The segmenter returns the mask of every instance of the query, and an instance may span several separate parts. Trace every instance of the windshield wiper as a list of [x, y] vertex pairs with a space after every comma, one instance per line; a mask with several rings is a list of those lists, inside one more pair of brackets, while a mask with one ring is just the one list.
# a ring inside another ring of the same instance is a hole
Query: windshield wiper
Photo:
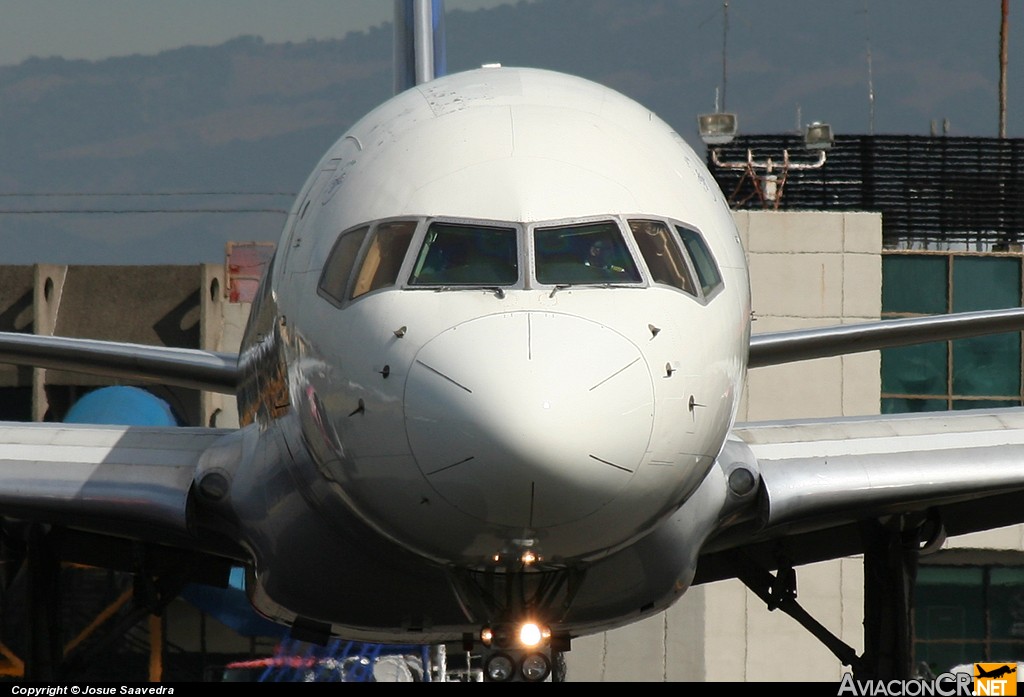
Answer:
[[436, 292], [452, 291], [467, 290], [480, 290], [492, 292], [500, 299], [504, 299], [505, 295], [504, 288], [497, 286], [490, 286], [466, 284], [468, 285], [449, 286], [437, 286], [430, 289]]

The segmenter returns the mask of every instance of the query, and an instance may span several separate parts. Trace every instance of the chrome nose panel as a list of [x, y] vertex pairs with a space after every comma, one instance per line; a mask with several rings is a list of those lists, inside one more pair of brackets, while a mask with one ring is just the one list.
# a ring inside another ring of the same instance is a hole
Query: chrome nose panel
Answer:
[[421, 472], [438, 494], [466, 514], [511, 526], [543, 528], [579, 520], [607, 503], [631, 480], [648, 448], [654, 415], [654, 393], [650, 371], [637, 347], [617, 332], [595, 322], [556, 313], [520, 312], [479, 318], [448, 329], [426, 344], [419, 352], [407, 379], [404, 404], [408, 439]]

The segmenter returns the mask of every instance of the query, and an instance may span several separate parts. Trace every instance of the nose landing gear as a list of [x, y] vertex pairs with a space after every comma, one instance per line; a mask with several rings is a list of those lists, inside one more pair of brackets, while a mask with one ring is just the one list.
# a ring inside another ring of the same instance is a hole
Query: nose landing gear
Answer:
[[[569, 637], [552, 634], [547, 628], [530, 621], [519, 623], [504, 623], [482, 629], [480, 636], [482, 673], [484, 682], [563, 682], [565, 678], [565, 663], [563, 653], [569, 649]], [[466, 637], [468, 644], [476, 643], [470, 637]]]

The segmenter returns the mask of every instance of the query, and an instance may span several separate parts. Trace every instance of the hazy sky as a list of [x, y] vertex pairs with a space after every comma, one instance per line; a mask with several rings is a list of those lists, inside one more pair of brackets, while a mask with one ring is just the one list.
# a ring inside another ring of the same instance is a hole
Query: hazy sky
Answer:
[[[32, 56], [96, 59], [137, 53], [150, 54], [188, 44], [215, 45], [240, 35], [260, 35], [269, 43], [340, 37], [351, 31], [363, 30], [391, 19], [394, 7], [392, 0], [0, 0], [0, 66], [16, 64]], [[445, 0], [445, 10], [474, 9], [502, 4], [509, 0]]]

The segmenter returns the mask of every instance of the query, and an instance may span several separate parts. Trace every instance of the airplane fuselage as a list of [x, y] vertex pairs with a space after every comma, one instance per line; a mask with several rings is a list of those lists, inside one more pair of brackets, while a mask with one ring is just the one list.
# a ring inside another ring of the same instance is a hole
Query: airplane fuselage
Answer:
[[[288, 477], [300, 496], [251, 506], [251, 521], [263, 533], [246, 542], [256, 557], [254, 601], [267, 615], [302, 615], [303, 596], [343, 591], [353, 580], [302, 591], [260, 572], [298, 548], [318, 544], [342, 577], [384, 556], [397, 565], [423, 563], [431, 578], [407, 594], [447, 592], [469, 626], [488, 618], [459, 575], [571, 574], [623, 555], [671, 521], [675, 538], [693, 526], [693, 541], [667, 553], [643, 593], [662, 603], [688, 585], [700, 540], [716, 511], [709, 507], [696, 522], [680, 512], [713, 468], [735, 417], [749, 339], [749, 285], [743, 253], [729, 209], [702, 162], [670, 127], [641, 106], [595, 83], [546, 71], [486, 68], [440, 79], [401, 93], [356, 124], [321, 160], [296, 202], [246, 333], [241, 356], [248, 377], [239, 401], [240, 414], [287, 456], [283, 472], [265, 455], [263, 473], [237, 483], [236, 498], [253, 500], [264, 479]], [[339, 604], [338, 616], [310, 618], [359, 633], [364, 627], [359, 611], [347, 616]], [[288, 536], [306, 516], [318, 520], [323, 539], [304, 531], [302, 541]], [[419, 632], [432, 622], [449, 627], [459, 622], [436, 617], [406, 621]], [[585, 625], [606, 624], [592, 606]], [[572, 592], [583, 609], [587, 592]]]

